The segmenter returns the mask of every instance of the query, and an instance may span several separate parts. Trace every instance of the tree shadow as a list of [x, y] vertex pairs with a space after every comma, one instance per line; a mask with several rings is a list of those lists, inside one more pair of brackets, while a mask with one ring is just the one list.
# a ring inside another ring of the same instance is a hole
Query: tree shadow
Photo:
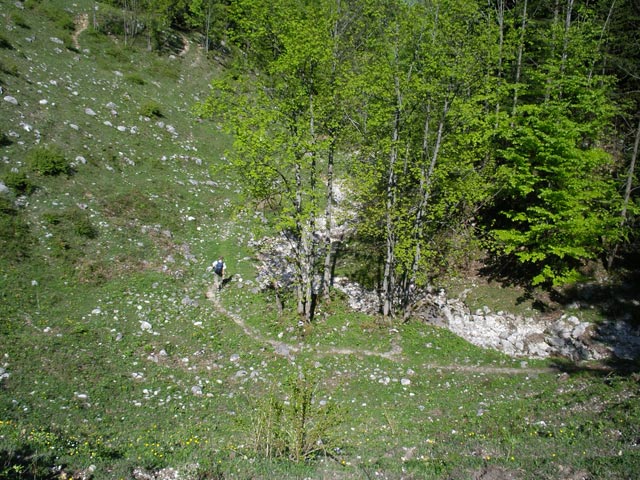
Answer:
[[609, 359], [597, 362], [578, 362], [562, 358], [558, 358], [553, 361], [551, 366], [559, 371], [570, 375], [585, 374], [600, 377], [607, 377], [613, 374], [621, 376], [638, 376], [640, 373], [640, 359], [633, 360], [623, 359], [613, 357]]
[[597, 349], [604, 359], [596, 362], [558, 360], [556, 367], [567, 373], [588, 372], [597, 375], [607, 375], [613, 373], [623, 375], [630, 375], [640, 372], [640, 261], [627, 258], [624, 269], [620, 268], [608, 273], [610, 278], [607, 282], [594, 280], [579, 282], [563, 288], [534, 289], [530, 286], [531, 270], [511, 259], [506, 261], [502, 258], [496, 257], [489, 259], [479, 273], [490, 281], [494, 281], [505, 287], [520, 287], [524, 292], [517, 302], [531, 301], [534, 309], [543, 314], [549, 313], [553, 317], [557, 316], [584, 313], [587, 318], [597, 317], [594, 324], [584, 336], [584, 343], [564, 339], [563, 349], [573, 351], [572, 358], [585, 358], [585, 349]]
[[[374, 240], [366, 239], [354, 239], [347, 242], [340, 242], [335, 252], [334, 260], [342, 274], [369, 290], [380, 290], [383, 275], [384, 261], [380, 253], [382, 247]], [[332, 268], [332, 279], [335, 274], [336, 264]]]

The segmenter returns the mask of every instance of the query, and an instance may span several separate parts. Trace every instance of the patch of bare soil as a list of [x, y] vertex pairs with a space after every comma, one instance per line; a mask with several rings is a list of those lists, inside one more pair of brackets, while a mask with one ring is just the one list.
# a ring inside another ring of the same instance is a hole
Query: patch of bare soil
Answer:
[[80, 48], [78, 39], [81, 33], [88, 28], [89, 22], [89, 18], [87, 13], [84, 13], [77, 16], [74, 20], [75, 26], [75, 30], [72, 36], [72, 40], [74, 48], [78, 49]]
[[499, 467], [490, 466], [476, 473], [471, 477], [475, 480], [518, 480], [519, 476], [515, 472], [503, 469]]

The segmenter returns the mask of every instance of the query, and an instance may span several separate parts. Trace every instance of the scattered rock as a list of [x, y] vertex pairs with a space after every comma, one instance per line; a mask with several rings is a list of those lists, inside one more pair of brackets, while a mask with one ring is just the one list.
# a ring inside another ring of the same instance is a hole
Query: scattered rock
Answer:
[[136, 467], [133, 471], [132, 475], [135, 480], [179, 480], [180, 476], [178, 470], [171, 468], [165, 468], [155, 471], [150, 471], [145, 469], [141, 467]]
[[16, 106], [20, 104], [19, 103], [18, 101], [15, 97], [8, 95], [4, 97], [4, 100], [9, 103]]
[[[554, 320], [547, 320], [510, 314], [505, 312], [493, 312], [487, 306], [472, 313], [460, 298], [448, 298], [444, 290], [436, 291], [427, 289], [415, 300], [411, 316], [430, 324], [446, 328], [477, 346], [499, 350], [513, 357], [542, 358], [558, 356], [576, 361], [593, 360], [601, 360], [613, 357], [630, 360], [640, 357], [640, 328], [623, 321], [606, 322], [597, 326], [589, 322], [585, 322], [572, 315], [564, 315]], [[367, 291], [359, 285], [344, 278], [335, 278], [334, 287], [348, 296], [349, 306], [355, 310], [371, 314], [378, 313], [380, 302], [376, 293]]]

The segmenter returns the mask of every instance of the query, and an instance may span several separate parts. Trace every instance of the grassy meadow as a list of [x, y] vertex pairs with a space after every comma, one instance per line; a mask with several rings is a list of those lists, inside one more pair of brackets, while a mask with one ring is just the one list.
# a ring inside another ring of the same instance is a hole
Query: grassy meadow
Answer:
[[[0, 479], [127, 479], [173, 471], [187, 479], [634, 479], [640, 470], [640, 392], [638, 375], [600, 368], [569, 365], [557, 360], [514, 359], [473, 346], [445, 330], [418, 323], [392, 324], [351, 311], [337, 292], [311, 326], [301, 326], [291, 312], [279, 317], [273, 295], [256, 291], [255, 254], [249, 242], [267, 233], [253, 210], [243, 210], [242, 193], [221, 167], [230, 142], [214, 122], [197, 120], [190, 111], [206, 94], [220, 64], [204, 57], [194, 38], [186, 45], [169, 37], [161, 54], [148, 52], [143, 38], [129, 46], [92, 28], [92, 1], [0, 1], [0, 178], [10, 190], [0, 194]], [[212, 279], [205, 269], [217, 255], [224, 255], [233, 279], [213, 301], [205, 296]], [[77, 34], [84, 13], [89, 27]]]

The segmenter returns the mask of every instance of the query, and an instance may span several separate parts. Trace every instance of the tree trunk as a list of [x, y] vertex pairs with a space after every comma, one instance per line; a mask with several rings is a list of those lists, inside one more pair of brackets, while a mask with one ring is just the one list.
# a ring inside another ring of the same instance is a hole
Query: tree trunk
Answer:
[[515, 118], [518, 100], [518, 91], [520, 79], [521, 78], [522, 62], [523, 53], [525, 41], [525, 34], [527, 22], [527, 10], [528, 0], [524, 0], [521, 28], [519, 45], [518, 46], [515, 78], [512, 111], [512, 116]]
[[573, 6], [574, 0], [567, 0], [567, 7], [566, 11], [564, 28], [563, 47], [561, 62], [561, 76], [563, 76], [566, 68], [566, 62], [568, 58], [568, 50], [570, 34], [572, 11], [573, 13]]
[[[500, 87], [502, 83], [503, 69], [503, 59], [504, 37], [504, 0], [498, 0], [497, 5], [497, 16], [499, 28], [498, 62], [497, 72], [498, 82], [498, 87]], [[496, 118], [495, 128], [497, 131], [499, 125], [500, 101], [499, 96], [496, 102], [495, 112]]]
[[332, 139], [329, 149], [327, 164], [327, 191], [326, 196], [325, 219], [326, 224], [325, 231], [325, 243], [324, 247], [325, 254], [323, 270], [323, 283], [322, 294], [325, 299], [329, 297], [332, 280], [333, 243], [331, 239], [333, 218], [333, 178], [334, 174], [333, 170], [334, 166], [334, 140]]
[[[553, 21], [551, 29], [551, 46], [550, 59], [553, 59], [555, 57], [557, 26], [559, 21], [560, 9], [560, 0], [556, 0], [554, 10]], [[545, 103], [548, 102], [551, 96], [551, 87], [555, 79], [552, 77], [552, 73], [550, 71], [546, 80], [545, 100], [544, 98]]]
[[[609, 26], [614, 9], [616, 0], [612, 0], [608, 14], [604, 24], [602, 30], [598, 43], [598, 52], [601, 48], [602, 43], [606, 32]], [[594, 60], [589, 73], [588, 77], [589, 81], [591, 80], [595, 66], [596, 59], [594, 55]]]
[[[416, 284], [418, 270], [420, 265], [422, 252], [422, 243], [424, 227], [423, 220], [425, 212], [429, 204], [432, 180], [441, 146], [444, 129], [445, 120], [449, 109], [449, 100], [445, 99], [443, 110], [443, 114], [439, 122], [435, 143], [428, 168], [426, 168], [425, 162], [429, 155], [429, 147], [430, 113], [428, 109], [423, 132], [423, 139], [421, 155], [424, 161], [422, 163], [420, 183], [420, 200], [417, 211], [414, 227], [414, 238], [415, 244], [414, 257], [412, 261], [411, 279], [408, 283], [409, 287]], [[404, 303], [408, 305], [410, 290], [404, 292]], [[405, 309], [405, 318], [409, 314]]]
[[[303, 275], [304, 297], [304, 320], [309, 323], [313, 318], [314, 298], [314, 281], [316, 270], [316, 257], [317, 243], [315, 239], [317, 199], [317, 173], [316, 142], [314, 100], [312, 92], [309, 96], [309, 133], [312, 140], [312, 148], [309, 153], [310, 157], [309, 185], [310, 207], [308, 217], [303, 234]], [[313, 90], [313, 80], [312, 83], [310, 90]], [[314, 78], [311, 74], [309, 78]]]
[[213, 5], [211, 1], [207, 4], [207, 9], [205, 17], [205, 45], [204, 43], [205, 54], [209, 53], [210, 43], [210, 34], [213, 12]]
[[395, 195], [396, 185], [396, 174], [395, 169], [398, 156], [398, 146], [400, 123], [400, 119], [402, 100], [398, 77], [395, 78], [396, 102], [392, 134], [392, 141], [389, 162], [386, 191], [386, 212], [385, 216], [386, 240], [386, 253], [383, 277], [382, 294], [382, 313], [385, 318], [393, 314], [393, 306], [395, 282], [394, 268], [395, 264], [395, 250], [396, 238], [393, 218], [396, 201]]
[[[627, 212], [628, 206], [631, 200], [631, 195], [633, 188], [633, 181], [635, 174], [635, 167], [640, 146], [640, 120], [639, 120], [636, 132], [633, 150], [628, 172], [621, 214], [620, 228], [622, 228], [627, 221]], [[619, 244], [615, 244], [613, 250], [608, 259], [608, 269], [611, 269], [619, 248]]]
[[306, 279], [304, 261], [305, 255], [305, 227], [302, 223], [301, 217], [302, 213], [302, 179], [300, 159], [295, 164], [295, 178], [296, 190], [295, 195], [296, 235], [294, 248], [295, 248], [296, 273], [298, 277], [296, 283], [297, 311], [300, 316], [305, 317], [306, 315], [305, 294], [304, 296]]

